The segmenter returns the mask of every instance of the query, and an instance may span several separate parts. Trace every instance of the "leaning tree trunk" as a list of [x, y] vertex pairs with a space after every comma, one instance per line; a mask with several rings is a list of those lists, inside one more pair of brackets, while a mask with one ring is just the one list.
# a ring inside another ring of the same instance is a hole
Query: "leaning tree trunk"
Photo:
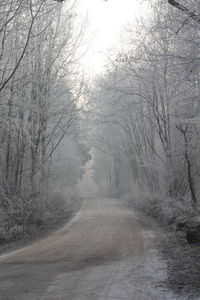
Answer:
[[194, 180], [192, 174], [192, 165], [189, 157], [188, 146], [188, 141], [187, 134], [188, 124], [184, 130], [181, 125], [178, 126], [176, 126], [177, 128], [182, 134], [184, 138], [184, 147], [185, 147], [184, 151], [185, 161], [186, 159], [187, 171], [188, 183], [191, 196], [192, 201], [192, 205], [195, 210], [197, 207], [197, 198], [195, 188]]
[[192, 11], [188, 9], [188, 8], [177, 1], [173, 0], [168, 0], [168, 3], [174, 7], [178, 9], [188, 16], [188, 18], [190, 18], [195, 21], [199, 23], [200, 23], [200, 17], [198, 13], [195, 12], [197, 11]]

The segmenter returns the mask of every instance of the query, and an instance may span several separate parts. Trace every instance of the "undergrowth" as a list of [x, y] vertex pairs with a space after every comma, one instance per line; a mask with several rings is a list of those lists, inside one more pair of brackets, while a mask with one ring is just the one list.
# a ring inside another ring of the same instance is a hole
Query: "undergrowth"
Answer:
[[21, 196], [7, 196], [3, 194], [0, 195], [0, 244], [3, 244], [23, 239], [30, 235], [34, 232], [41, 229], [47, 228], [52, 225], [59, 223], [63, 219], [68, 217], [72, 213], [76, 210], [76, 203], [78, 200], [78, 196], [71, 194], [66, 195], [62, 193], [58, 192], [52, 192], [48, 197], [40, 194]]
[[143, 212], [147, 215], [152, 217], [158, 221], [161, 224], [172, 229], [176, 229], [177, 224], [188, 218], [193, 217], [200, 214], [199, 210], [194, 211], [192, 207], [191, 203], [188, 199], [183, 197], [175, 198], [160, 194], [141, 193], [133, 194], [128, 194], [120, 198], [128, 203], [128, 205], [132, 206]]

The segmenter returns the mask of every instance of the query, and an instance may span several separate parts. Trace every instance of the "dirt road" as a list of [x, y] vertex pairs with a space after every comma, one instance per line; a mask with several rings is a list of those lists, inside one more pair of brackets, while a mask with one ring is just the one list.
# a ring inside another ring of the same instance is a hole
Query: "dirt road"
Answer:
[[70, 223], [47, 238], [22, 249], [0, 256], [0, 300], [8, 300], [17, 299], [21, 300], [44, 299], [49, 300], [53, 299], [64, 300], [144, 300], [158, 299], [165, 300], [179, 299], [165, 288], [164, 281], [166, 276], [165, 265], [157, 250], [153, 248], [155, 235], [151, 230], [141, 224], [137, 214], [125, 208], [118, 200], [105, 198], [90, 197], [85, 199], [81, 209]]

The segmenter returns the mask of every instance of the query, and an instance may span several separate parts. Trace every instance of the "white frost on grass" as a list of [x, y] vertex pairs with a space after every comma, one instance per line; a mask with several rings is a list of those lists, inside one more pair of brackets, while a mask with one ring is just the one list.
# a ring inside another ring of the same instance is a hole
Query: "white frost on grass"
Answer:
[[160, 257], [158, 249], [148, 249], [145, 254], [130, 258], [122, 262], [118, 262], [85, 268], [86, 269], [61, 274], [50, 284], [43, 299], [55, 299], [59, 295], [59, 299], [82, 300], [178, 300], [189, 300], [181, 296], [176, 295], [168, 289], [165, 283], [167, 278], [166, 265], [165, 261]]

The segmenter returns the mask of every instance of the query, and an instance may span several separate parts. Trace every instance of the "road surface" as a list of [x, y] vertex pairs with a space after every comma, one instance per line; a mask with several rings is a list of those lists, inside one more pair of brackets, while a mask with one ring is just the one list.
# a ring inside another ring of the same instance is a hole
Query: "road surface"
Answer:
[[155, 233], [146, 226], [141, 225], [138, 214], [125, 208], [122, 203], [115, 199], [93, 197], [89, 197], [84, 199], [81, 209], [73, 219], [61, 229], [55, 232], [48, 237], [22, 249], [0, 256], [0, 300], [7, 300], [40, 300], [49, 300], [53, 299], [64, 300], [149, 300], [179, 299], [168, 290], [164, 283], [166, 276], [166, 266], [159, 253], [154, 247]]

